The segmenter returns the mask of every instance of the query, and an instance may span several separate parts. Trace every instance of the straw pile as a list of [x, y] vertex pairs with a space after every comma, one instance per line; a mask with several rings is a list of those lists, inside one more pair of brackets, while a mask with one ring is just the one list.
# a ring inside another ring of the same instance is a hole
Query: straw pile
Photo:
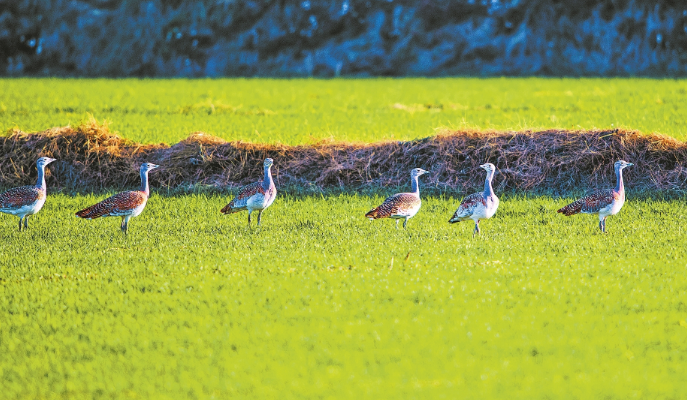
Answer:
[[36, 177], [35, 160], [43, 154], [60, 160], [50, 166], [49, 184], [52, 189], [66, 189], [84, 192], [137, 186], [139, 182], [137, 169], [141, 162], [148, 161], [161, 164], [161, 168], [150, 175], [154, 188], [188, 189], [201, 185], [211, 185], [220, 189], [236, 187], [258, 180], [262, 174], [262, 162], [265, 157], [275, 158], [273, 172], [277, 185], [294, 192], [304, 192], [337, 189], [369, 192], [390, 190], [409, 185], [409, 170], [417, 166], [432, 172], [421, 180], [425, 191], [462, 194], [473, 191], [482, 185], [484, 174], [478, 167], [481, 163], [492, 162], [499, 168], [494, 182], [498, 191], [562, 194], [614, 184], [612, 163], [620, 158], [635, 163], [635, 167], [626, 170], [627, 187], [636, 190], [659, 191], [682, 191], [686, 186], [687, 144], [668, 137], [625, 130], [488, 132], [478, 131], [449, 132], [433, 137], [405, 142], [357, 143], [321, 143], [304, 146], [231, 142], [197, 132], [172, 147], [164, 144], [144, 145], [123, 139], [109, 131], [108, 127], [93, 120], [76, 128], [65, 127], [34, 133], [12, 131], [0, 139], [0, 186], [6, 187], [29, 183]]

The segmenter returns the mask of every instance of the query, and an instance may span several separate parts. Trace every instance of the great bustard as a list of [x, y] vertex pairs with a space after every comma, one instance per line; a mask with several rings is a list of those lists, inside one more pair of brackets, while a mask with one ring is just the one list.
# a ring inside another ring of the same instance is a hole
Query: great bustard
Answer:
[[420, 168], [411, 169], [411, 188], [412, 192], [408, 193], [399, 193], [389, 197], [379, 206], [368, 212], [365, 216], [371, 220], [383, 218], [391, 218], [396, 220], [396, 226], [398, 229], [398, 223], [400, 219], [404, 219], [403, 228], [405, 229], [409, 219], [416, 215], [421, 207], [421, 202], [419, 188], [418, 177], [429, 172]]
[[580, 213], [593, 214], [598, 214], [599, 218], [599, 228], [604, 234], [606, 231], [606, 217], [617, 214], [623, 206], [625, 201], [625, 192], [623, 180], [622, 170], [627, 167], [635, 165], [620, 159], [614, 165], [617, 183], [616, 187], [612, 189], [598, 190], [558, 210], [558, 212], [568, 216]]
[[480, 232], [479, 224], [480, 220], [491, 218], [497, 210], [499, 205], [499, 199], [495, 194], [492, 187], [492, 181], [496, 168], [492, 163], [487, 163], [479, 166], [487, 171], [487, 174], [484, 186], [484, 191], [472, 194], [463, 199], [458, 208], [449, 222], [454, 223], [466, 220], [471, 218], [475, 223], [475, 227], [473, 233], [473, 237]]
[[38, 177], [36, 185], [17, 187], [0, 194], [0, 212], [10, 214], [19, 217], [19, 231], [22, 231], [22, 220], [25, 228], [28, 228], [28, 222], [29, 216], [38, 213], [45, 203], [47, 191], [45, 177], [45, 166], [56, 160], [49, 157], [42, 157], [37, 160]]
[[127, 191], [116, 194], [94, 205], [80, 211], [76, 213], [76, 216], [87, 219], [94, 219], [102, 217], [118, 216], [122, 218], [121, 227], [122, 232], [126, 234], [128, 230], [128, 221], [133, 217], [140, 215], [146, 205], [149, 195], [148, 172], [160, 166], [150, 163], [145, 163], [140, 166], [141, 189], [136, 191]]
[[241, 188], [235, 198], [220, 211], [224, 214], [230, 214], [246, 210], [248, 211], [248, 224], [250, 227], [251, 221], [251, 215], [254, 210], [258, 210], [258, 227], [261, 223], [261, 216], [264, 210], [272, 204], [276, 197], [277, 191], [271, 173], [271, 167], [274, 161], [270, 158], [264, 159], [264, 173], [263, 180], [248, 185]]

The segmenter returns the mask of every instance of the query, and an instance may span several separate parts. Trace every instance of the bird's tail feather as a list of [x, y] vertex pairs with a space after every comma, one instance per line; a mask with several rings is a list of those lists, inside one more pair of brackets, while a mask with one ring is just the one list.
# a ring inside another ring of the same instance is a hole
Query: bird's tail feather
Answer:
[[77, 216], [81, 218], [90, 219], [94, 219], [102, 216], [103, 214], [100, 209], [97, 205], [94, 205], [86, 208], [77, 212], [76, 215]]
[[231, 214], [239, 212], [246, 209], [245, 207], [242, 208], [236, 207], [231, 203], [229, 204], [228, 204], [223, 208], [221, 209], [221, 213], [226, 214]]
[[460, 214], [457, 212], [462, 210], [459, 209], [451, 218], [448, 223], [455, 223], [464, 221], [470, 217], [472, 213], [466, 213], [464, 212]]
[[558, 210], [556, 212], [561, 213], [565, 215], [565, 216], [569, 216], [580, 213], [582, 209], [582, 201], [578, 200], [565, 206]]
[[376, 209], [373, 209], [367, 213], [365, 215], [366, 218], [372, 219], [376, 219], [380, 218], [378, 208], [374, 208]]

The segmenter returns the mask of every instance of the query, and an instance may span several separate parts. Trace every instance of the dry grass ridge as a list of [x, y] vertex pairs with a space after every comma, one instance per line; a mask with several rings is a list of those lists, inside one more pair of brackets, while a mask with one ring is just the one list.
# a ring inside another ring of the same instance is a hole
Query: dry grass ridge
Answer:
[[612, 163], [620, 158], [635, 163], [635, 167], [626, 170], [626, 185], [629, 189], [656, 191], [683, 191], [687, 180], [687, 144], [669, 137], [626, 130], [604, 130], [576, 131], [556, 130], [511, 132], [475, 131], [448, 132], [429, 138], [404, 142], [356, 143], [325, 142], [304, 146], [229, 142], [197, 131], [176, 145], [142, 145], [122, 138], [110, 131], [108, 125], [92, 120], [75, 127], [60, 127], [33, 134], [15, 130], [0, 138], [0, 185], [6, 187], [30, 183], [36, 177], [35, 160], [44, 155], [58, 159], [49, 168], [48, 183], [51, 189], [60, 188], [81, 191], [95, 191], [112, 188], [133, 187], [139, 185], [138, 166], [146, 160], [163, 166], [149, 177], [154, 188], [182, 188], [200, 184], [229, 188], [253, 182], [261, 178], [263, 158], [275, 158], [273, 173], [278, 186], [304, 191], [334, 189], [376, 191], [409, 185], [409, 170], [417, 166], [431, 172], [422, 178], [421, 188], [433, 192], [466, 193], [481, 187], [484, 177], [479, 165], [490, 161], [499, 168], [494, 182], [497, 191], [565, 193], [614, 184]]

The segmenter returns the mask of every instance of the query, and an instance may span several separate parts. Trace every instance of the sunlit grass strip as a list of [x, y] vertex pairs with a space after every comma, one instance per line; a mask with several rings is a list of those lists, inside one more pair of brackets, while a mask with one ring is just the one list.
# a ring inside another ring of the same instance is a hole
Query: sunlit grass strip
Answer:
[[495, 398], [593, 397], [626, 398], [639, 393], [649, 397], [684, 397], [685, 356], [687, 279], [681, 262], [687, 258], [684, 203], [633, 199], [631, 195], [621, 213], [608, 221], [608, 235], [599, 234], [594, 216], [562, 217], [554, 212], [570, 199], [504, 198], [496, 216], [485, 223], [483, 234], [473, 241], [470, 223], [449, 225], [447, 221], [460, 199], [427, 197], [407, 231], [395, 230], [393, 221], [367, 221], [362, 215], [382, 197], [340, 196], [296, 199], [281, 195], [270, 209], [261, 229], [245, 227], [245, 217], [218, 214], [227, 199], [222, 196], [152, 196], [144, 213], [132, 223], [127, 239], [119, 232], [117, 220], [81, 221], [72, 212], [105, 196], [52, 196], [25, 235], [15, 232], [11, 217], [0, 216], [0, 372], [0, 387], [6, 397], [52, 397], [133, 396], [178, 398], [220, 396], [271, 397], [452, 397], [458, 389], [466, 397]]
[[0, 101], [0, 131], [17, 127], [24, 131], [41, 131], [55, 126], [76, 125], [91, 114], [99, 120], [111, 120], [111, 128], [124, 137], [142, 143], [177, 143], [196, 130], [230, 141], [239, 140], [257, 143], [311, 144], [322, 140], [375, 142], [381, 140], [412, 140], [433, 135], [437, 128], [456, 130], [525, 130], [564, 129], [581, 130], [621, 128], [668, 135], [684, 140], [687, 136], [683, 116], [687, 114], [687, 81], [670, 79], [579, 79], [515, 78], [478, 79], [474, 78], [410, 79], [157, 79], [8, 79], [0, 79], [0, 90], [6, 94]]

